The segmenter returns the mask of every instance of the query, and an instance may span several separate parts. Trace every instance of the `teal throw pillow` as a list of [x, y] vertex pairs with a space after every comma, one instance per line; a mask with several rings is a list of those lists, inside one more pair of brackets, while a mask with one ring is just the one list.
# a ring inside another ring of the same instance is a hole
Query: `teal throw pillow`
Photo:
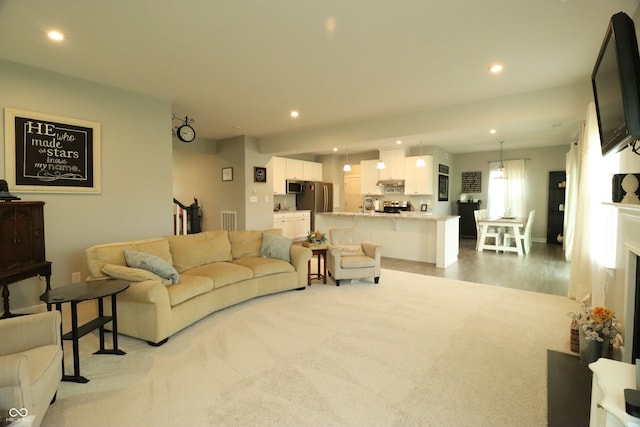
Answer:
[[272, 233], [263, 233], [261, 252], [261, 256], [265, 257], [281, 259], [290, 263], [290, 250], [292, 243], [291, 239]]
[[125, 250], [125, 259], [128, 266], [130, 267], [143, 269], [152, 272], [161, 277], [169, 280], [174, 284], [178, 283], [179, 279], [179, 275], [176, 269], [171, 265], [159, 257], [148, 253], [129, 250]]

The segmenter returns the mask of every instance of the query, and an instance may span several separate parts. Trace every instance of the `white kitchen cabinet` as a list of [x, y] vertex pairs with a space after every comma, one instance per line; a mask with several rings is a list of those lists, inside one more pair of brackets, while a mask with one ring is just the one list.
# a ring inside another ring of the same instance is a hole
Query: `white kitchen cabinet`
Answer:
[[273, 228], [278, 228], [282, 229], [282, 235], [285, 237], [296, 240], [305, 239], [310, 230], [310, 221], [311, 223], [310, 211], [306, 210], [304, 211], [297, 211], [275, 212], [273, 215]]
[[286, 158], [286, 175], [287, 179], [304, 180], [304, 170], [303, 161], [295, 159]]
[[[433, 157], [430, 155], [423, 155], [421, 156], [417, 156], [405, 157], [405, 195], [433, 195]], [[416, 166], [416, 162], [420, 158], [424, 159], [425, 163], [425, 167], [420, 167]]]
[[385, 169], [381, 169], [379, 175], [380, 179], [405, 179], [405, 160], [404, 149], [389, 149], [387, 150], [380, 150], [380, 159], [385, 163]]
[[280, 213], [274, 213], [273, 228], [278, 228], [282, 229], [282, 236], [290, 238], [294, 238], [295, 230], [295, 218], [292, 212], [282, 212]]
[[368, 195], [375, 195], [382, 194], [383, 187], [376, 185], [379, 179], [379, 171], [376, 167], [379, 160], [364, 160], [360, 162], [360, 176], [361, 194]]
[[301, 211], [294, 214], [295, 221], [294, 222], [294, 240], [303, 239], [307, 236], [310, 231], [311, 225], [311, 216], [310, 211]]
[[267, 166], [268, 170], [272, 173], [273, 190], [274, 194], [278, 195], [282, 195], [286, 194], [286, 159], [281, 157], [272, 157], [270, 161]]
[[303, 161], [303, 173], [305, 181], [322, 181], [322, 163], [307, 161]]

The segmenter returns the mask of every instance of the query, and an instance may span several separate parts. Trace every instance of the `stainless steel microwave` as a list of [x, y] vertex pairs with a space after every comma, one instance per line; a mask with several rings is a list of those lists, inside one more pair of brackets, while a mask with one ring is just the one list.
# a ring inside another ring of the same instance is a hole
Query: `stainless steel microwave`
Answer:
[[287, 180], [286, 183], [286, 187], [287, 193], [295, 194], [296, 193], [302, 193], [304, 190], [304, 181], [292, 180]]

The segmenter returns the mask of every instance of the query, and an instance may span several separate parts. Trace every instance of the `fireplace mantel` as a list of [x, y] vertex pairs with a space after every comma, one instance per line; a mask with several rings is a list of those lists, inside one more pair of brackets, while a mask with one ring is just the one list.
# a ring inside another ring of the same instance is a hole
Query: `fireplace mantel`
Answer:
[[638, 266], [638, 257], [640, 257], [640, 205], [623, 203], [603, 203], [617, 209], [617, 219], [616, 270], [615, 286], [607, 292], [607, 298], [612, 297], [614, 311], [618, 314], [622, 312], [622, 316], [617, 316], [624, 328], [624, 338], [625, 343], [621, 357], [624, 362], [630, 363], [632, 358], [632, 342], [637, 332], [634, 327], [636, 291], [636, 273]]

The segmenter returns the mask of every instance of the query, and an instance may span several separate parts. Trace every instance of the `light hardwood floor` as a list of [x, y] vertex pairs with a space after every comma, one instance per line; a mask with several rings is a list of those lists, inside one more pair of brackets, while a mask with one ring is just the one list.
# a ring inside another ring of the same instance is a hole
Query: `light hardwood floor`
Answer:
[[567, 295], [568, 288], [570, 264], [565, 261], [562, 246], [543, 243], [533, 243], [531, 252], [527, 255], [519, 256], [514, 253], [498, 253], [491, 251], [476, 252], [475, 247], [476, 239], [460, 239], [459, 258], [457, 262], [445, 269], [436, 268], [434, 264], [388, 258], [383, 257], [382, 264], [383, 268], [486, 284], [557, 295]]

